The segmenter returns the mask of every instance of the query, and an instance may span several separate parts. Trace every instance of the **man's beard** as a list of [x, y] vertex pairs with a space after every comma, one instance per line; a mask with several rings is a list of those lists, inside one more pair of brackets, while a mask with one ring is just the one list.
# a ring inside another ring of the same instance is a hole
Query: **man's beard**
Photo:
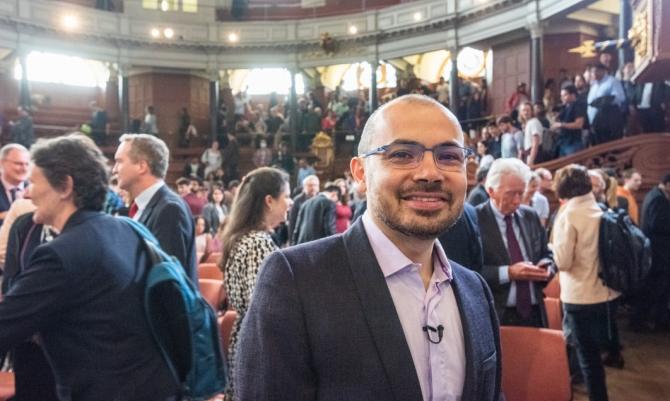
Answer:
[[428, 221], [428, 224], [417, 225], [412, 222], [402, 222], [402, 213], [394, 213], [388, 203], [388, 201], [378, 197], [377, 200], [377, 206], [373, 212], [378, 219], [390, 228], [406, 236], [429, 240], [435, 238], [455, 224], [462, 212], [463, 207], [463, 203], [456, 200], [452, 192], [447, 189], [443, 189], [440, 183], [420, 183], [407, 188], [401, 188], [396, 191], [396, 199], [402, 199], [405, 194], [415, 192], [434, 193], [444, 197], [446, 201], [446, 207], [449, 212], [443, 219], [438, 220], [439, 214], [444, 213], [444, 209], [433, 211], [412, 210], [410, 213], [416, 214]]

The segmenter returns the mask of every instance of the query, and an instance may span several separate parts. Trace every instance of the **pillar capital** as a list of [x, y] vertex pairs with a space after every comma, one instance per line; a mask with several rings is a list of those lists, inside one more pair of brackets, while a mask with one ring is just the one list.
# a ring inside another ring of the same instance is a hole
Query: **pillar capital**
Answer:
[[532, 39], [541, 38], [543, 35], [543, 31], [544, 31], [542, 22], [536, 21], [532, 21], [532, 22], [527, 23], [526, 28], [530, 33]]

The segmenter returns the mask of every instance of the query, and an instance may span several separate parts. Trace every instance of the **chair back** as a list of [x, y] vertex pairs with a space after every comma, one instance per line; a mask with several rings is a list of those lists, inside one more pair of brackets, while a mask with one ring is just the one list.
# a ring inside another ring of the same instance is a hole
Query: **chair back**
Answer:
[[204, 299], [208, 302], [215, 312], [221, 311], [222, 304], [226, 297], [225, 291], [222, 280], [208, 279], [199, 279], [199, 288], [200, 292]]
[[562, 320], [563, 316], [562, 312], [561, 303], [558, 298], [544, 297], [544, 304], [546, 312], [548, 324], [548, 328], [550, 329], [562, 331]]
[[201, 263], [198, 267], [198, 279], [208, 279], [223, 280], [223, 274], [216, 263]]
[[507, 401], [529, 401], [533, 400], [552, 401], [567, 401], [572, 399], [566, 347], [562, 332], [555, 330], [540, 328], [503, 326], [500, 328], [501, 338], [502, 364], [502, 389]]
[[213, 252], [204, 256], [204, 260], [201, 260], [201, 263], [211, 263], [218, 264], [222, 256], [222, 252]]
[[546, 297], [556, 298], [560, 298], [560, 287], [559, 274], [561, 273], [557, 273], [547, 284], [544, 289], [543, 292]]
[[232, 310], [228, 310], [220, 319], [220, 332], [222, 343], [222, 349], [227, 356], [230, 342], [230, 339], [233, 327], [238, 315], [236, 311]]

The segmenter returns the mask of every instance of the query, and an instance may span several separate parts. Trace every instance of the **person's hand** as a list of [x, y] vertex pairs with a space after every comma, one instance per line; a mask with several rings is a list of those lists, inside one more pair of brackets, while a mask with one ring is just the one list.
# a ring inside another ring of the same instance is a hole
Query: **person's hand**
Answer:
[[550, 276], [550, 272], [545, 268], [537, 266], [529, 262], [523, 261], [509, 266], [508, 274], [510, 280], [517, 280], [540, 281], [547, 281]]
[[556, 130], [562, 128], [563, 124], [560, 122], [555, 122], [551, 125], [551, 129]]

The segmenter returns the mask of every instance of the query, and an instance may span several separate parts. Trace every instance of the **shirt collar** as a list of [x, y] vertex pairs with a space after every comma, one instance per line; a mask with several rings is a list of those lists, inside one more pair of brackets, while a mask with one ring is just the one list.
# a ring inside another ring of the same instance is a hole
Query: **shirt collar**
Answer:
[[[362, 222], [375, 256], [385, 278], [395, 274], [404, 269], [415, 264], [386, 236], [371, 218], [367, 210], [362, 217]], [[434, 274], [437, 282], [445, 281], [452, 281], [452, 276], [451, 267], [444, 251], [439, 241], [435, 240], [433, 251], [433, 255], [438, 257], [436, 261], [433, 257], [435, 267], [440, 267], [440, 269], [434, 269]]]
[[134, 201], [138, 207], [138, 211], [144, 210], [150, 201], [159, 189], [164, 185], [164, 181], [160, 180], [147, 188], [143, 191], [136, 197]]
[[4, 176], [0, 175], [0, 180], [5, 189], [8, 193], [11, 189], [16, 188], [20, 191], [24, 190], [26, 185], [25, 181], [23, 181], [17, 185], [15, 186], [9, 183], [5, 180]]

